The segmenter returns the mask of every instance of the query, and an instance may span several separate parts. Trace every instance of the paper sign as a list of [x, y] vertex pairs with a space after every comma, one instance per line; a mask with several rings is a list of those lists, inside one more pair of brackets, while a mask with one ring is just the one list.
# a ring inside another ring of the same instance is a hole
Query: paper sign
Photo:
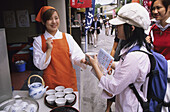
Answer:
[[[111, 67], [112, 64], [114, 60], [114, 58], [108, 53], [103, 49], [100, 49], [98, 54], [97, 57], [98, 61], [98, 65], [101, 71], [104, 75], [106, 75]], [[93, 68], [91, 70], [92, 73], [96, 75], [96, 74]]]

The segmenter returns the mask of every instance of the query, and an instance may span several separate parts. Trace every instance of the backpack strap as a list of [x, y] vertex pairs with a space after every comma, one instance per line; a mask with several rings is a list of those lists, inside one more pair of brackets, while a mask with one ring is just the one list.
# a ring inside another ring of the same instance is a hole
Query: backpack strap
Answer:
[[153, 29], [156, 25], [157, 24], [153, 24], [150, 29], [149, 34], [150, 36], [151, 34], [151, 30], [153, 30]]
[[[147, 77], [150, 77], [149, 80], [148, 86], [151, 86], [152, 84], [152, 80], [153, 74], [155, 75], [159, 74], [159, 71], [158, 70], [154, 70], [156, 65], [156, 60], [153, 55], [147, 52], [140, 50], [140, 47], [137, 45], [135, 46], [128, 51], [129, 54], [129, 52], [133, 52], [137, 51], [142, 52], [148, 54], [150, 60], [151, 66], [150, 72], [147, 74]], [[133, 83], [129, 85], [130, 89], [132, 89], [134, 93], [141, 105], [143, 109], [143, 112], [149, 112], [149, 103], [150, 99], [148, 99], [148, 102], [144, 102], [140, 96]], [[149, 97], [152, 98], [152, 99], [157, 101], [158, 103], [158, 104], [155, 111], [158, 112], [159, 112], [159, 111], [161, 107], [161, 106], [170, 107], [170, 102], [166, 102], [162, 100], [161, 100], [155, 96], [153, 95]], [[147, 96], [149, 96], [149, 94], [151, 95], [148, 90]], [[168, 78], [168, 83], [170, 83], [170, 78]], [[152, 49], [151, 52], [153, 52]]]
[[141, 105], [143, 109], [143, 112], [149, 112], [149, 102], [144, 102], [137, 91], [136, 88], [132, 82], [129, 86], [131, 90], [132, 89], [134, 93]]
[[[131, 84], [129, 84], [130, 89], [132, 89], [136, 97], [140, 103], [143, 109], [143, 112], [149, 112], [149, 102], [144, 102], [142, 98], [140, 96], [136, 88], [132, 82]], [[149, 56], [150, 56], [149, 53], [148, 53], [144, 51], [140, 50], [140, 46], [138, 45], [137, 45], [133, 47], [126, 53], [137, 51], [142, 52], [148, 54], [148, 57]], [[151, 70], [153, 69], [152, 67]], [[151, 60], [150, 59], [150, 61], [151, 61]], [[149, 58], [150, 58], [150, 57], [149, 57]]]
[[170, 102], [166, 102], [164, 101], [162, 105], [166, 107], [170, 107]]
[[[140, 51], [140, 47], [141, 46], [137, 45], [133, 47], [127, 52], [130, 53], [128, 52], [133, 52], [137, 51], [142, 52], [148, 55], [150, 60], [151, 66], [150, 73], [148, 73], [147, 77], [154, 72], [160, 72], [158, 71], [154, 71], [156, 65], [156, 61], [153, 55], [148, 53], [148, 52], [141, 50]], [[152, 53], [152, 50], [151, 51]]]
[[151, 37], [151, 42], [153, 45], [153, 39], [152, 38], [155, 38], [151, 36], [151, 31], [153, 31], [153, 29], [156, 25], [157, 24], [153, 24], [151, 28], [150, 27], [149, 36]]
[[168, 83], [170, 83], [170, 78], [167, 78]]
[[[160, 71], [156, 71], [154, 70], [156, 65], [156, 61], [153, 55], [145, 51], [140, 50], [140, 46], [138, 45], [137, 45], [133, 47], [128, 51], [128, 53], [131, 52], [136, 52], [137, 51], [145, 53], [148, 55], [151, 65], [150, 71], [147, 75], [146, 77], [150, 77], [149, 80], [149, 84], [150, 82], [149, 86], [151, 86], [152, 80], [152, 75], [154, 72], [158, 72]], [[134, 93], [141, 105], [143, 109], [143, 112], [150, 112], [149, 109], [149, 103], [150, 99], [149, 98], [147, 102], [144, 102], [142, 98], [140, 96], [136, 88], [133, 83], [129, 85], [130, 89], [132, 89]], [[147, 93], [147, 97], [148, 95], [150, 93]]]

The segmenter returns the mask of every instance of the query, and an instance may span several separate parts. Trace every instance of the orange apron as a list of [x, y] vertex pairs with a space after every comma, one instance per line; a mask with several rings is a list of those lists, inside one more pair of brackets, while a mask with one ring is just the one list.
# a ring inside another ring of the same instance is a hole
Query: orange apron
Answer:
[[[65, 33], [62, 33], [63, 38], [61, 39], [54, 39], [53, 42], [53, 48], [51, 54], [51, 61], [47, 68], [46, 68], [43, 73], [43, 77], [46, 86], [49, 86], [49, 89], [53, 89], [57, 86], [63, 86], [67, 88], [73, 88], [75, 92], [76, 90], [77, 92], [77, 85], [76, 74], [75, 70], [72, 65], [71, 60], [70, 62], [69, 47], [66, 38]], [[43, 52], [46, 52], [47, 48], [46, 41], [44, 35], [41, 35], [42, 43], [42, 48]]]

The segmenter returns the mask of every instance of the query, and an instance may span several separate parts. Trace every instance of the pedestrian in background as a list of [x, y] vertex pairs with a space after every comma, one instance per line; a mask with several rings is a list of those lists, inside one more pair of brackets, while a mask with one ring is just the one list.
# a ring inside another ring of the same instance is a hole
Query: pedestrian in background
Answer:
[[91, 31], [92, 35], [93, 39], [92, 37], [93, 40], [93, 44], [96, 49], [97, 46], [98, 36], [100, 33], [100, 21], [99, 23], [98, 19], [96, 15], [94, 18], [94, 20], [91, 25], [92, 33]]
[[108, 37], [109, 33], [110, 25], [109, 21], [109, 17], [106, 17], [105, 28], [105, 35], [107, 35]]
[[102, 31], [103, 23], [103, 19], [101, 15], [100, 20], [100, 27]]
[[111, 29], [111, 35], [113, 35], [113, 32], [115, 28], [115, 25], [110, 25], [112, 26]]
[[75, 19], [74, 15], [71, 15], [71, 25], [75, 25]]

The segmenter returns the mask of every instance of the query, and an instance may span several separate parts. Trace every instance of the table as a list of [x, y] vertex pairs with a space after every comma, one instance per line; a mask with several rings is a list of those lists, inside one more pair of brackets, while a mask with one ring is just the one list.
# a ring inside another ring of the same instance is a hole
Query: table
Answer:
[[[50, 108], [48, 107], [44, 104], [44, 97], [41, 98], [35, 101], [37, 101], [39, 105], [39, 112], [48, 112], [53, 109]], [[28, 91], [23, 90], [25, 91], [19, 90], [14, 90], [13, 93], [13, 97], [17, 95], [24, 97], [30, 97], [28, 95]], [[78, 91], [74, 91], [75, 95], [76, 93], [77, 98], [76, 103], [72, 106], [75, 108], [78, 110], [79, 110], [79, 95]]]

